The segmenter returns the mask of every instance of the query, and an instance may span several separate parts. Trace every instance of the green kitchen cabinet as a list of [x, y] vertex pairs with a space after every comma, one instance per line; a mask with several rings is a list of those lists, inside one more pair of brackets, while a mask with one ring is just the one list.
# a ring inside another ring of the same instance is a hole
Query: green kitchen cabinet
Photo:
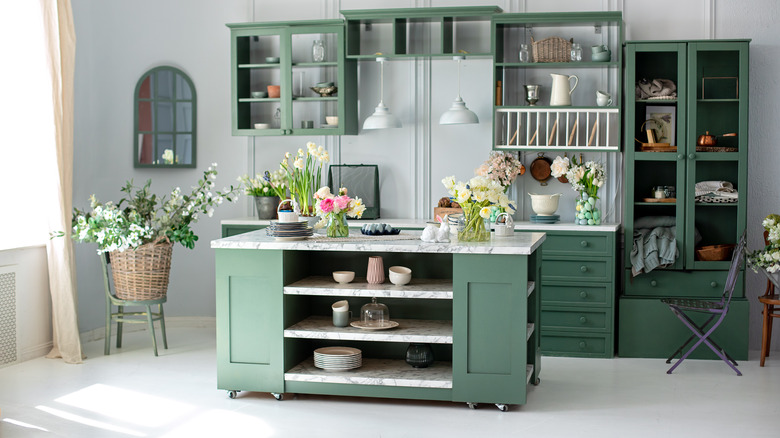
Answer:
[[[494, 58], [494, 83], [493, 149], [508, 151], [531, 150], [562, 150], [595, 152], [620, 151], [622, 57], [623, 35], [622, 13], [618, 11], [598, 12], [544, 13], [515, 13], [495, 14], [492, 19], [492, 51]], [[552, 74], [567, 76], [562, 81], [572, 88], [569, 105], [551, 101]], [[560, 38], [562, 51], [554, 50], [559, 56], [542, 58], [542, 47], [550, 42], [550, 38]], [[572, 62], [571, 50], [565, 48], [564, 41], [581, 46], [581, 60]], [[528, 102], [524, 85], [538, 86], [538, 101]], [[612, 54], [603, 59], [594, 58], [592, 47], [605, 46]], [[597, 90], [612, 96], [605, 106], [598, 106], [596, 100]], [[527, 45], [530, 59], [520, 61], [520, 45]]]
[[[357, 72], [355, 60], [345, 59], [344, 21], [339, 19], [306, 21], [228, 24], [231, 34], [231, 94], [232, 134], [252, 136], [309, 135], [337, 135], [357, 133]], [[329, 81], [337, 87], [336, 92], [324, 97], [309, 88]], [[254, 97], [252, 92], [268, 92], [267, 86], [279, 85], [280, 97]], [[324, 61], [313, 60], [314, 41], [322, 41], [325, 48]], [[329, 124], [326, 119], [329, 115], [339, 117], [336, 124]]]
[[230, 224], [221, 224], [221, 237], [229, 237], [248, 232], [255, 231], [260, 229], [264, 229], [267, 225], [252, 225]]
[[[730, 261], [700, 261], [696, 250], [703, 246], [736, 243], [746, 226], [747, 196], [749, 40], [710, 40], [705, 41], [631, 41], [626, 44], [625, 94], [625, 237], [625, 281], [620, 307], [620, 338], [619, 352], [621, 356], [662, 357], [672, 353], [685, 339], [682, 334], [665, 336], [652, 330], [636, 330], [634, 325], [622, 323], [636, 317], [635, 313], [645, 302], [648, 309], [658, 309], [658, 298], [665, 296], [718, 298], [722, 292]], [[677, 256], [672, 265], [633, 276], [631, 255], [635, 230], [648, 227], [648, 222], [673, 226], [676, 240]], [[696, 184], [704, 181], [729, 181], [739, 194], [733, 202], [710, 202], [696, 195]], [[660, 79], [672, 80], [677, 88], [675, 97], [639, 99], [635, 91], [638, 81]], [[721, 327], [722, 344], [730, 345], [729, 353], [736, 358], [747, 358], [747, 338], [741, 336], [743, 330], [725, 330]], [[654, 187], [674, 187], [674, 198], [659, 200], [654, 197]], [[717, 144], [710, 146], [697, 145], [698, 137], [706, 133], [716, 135]], [[748, 324], [747, 311], [730, 316], [732, 327]], [[734, 297], [744, 297], [744, 274], [738, 280]], [[647, 128], [654, 129], [655, 145], [648, 143]], [[661, 319], [644, 316], [643, 321], [661, 325]], [[649, 348], [660, 343], [665, 348]]]

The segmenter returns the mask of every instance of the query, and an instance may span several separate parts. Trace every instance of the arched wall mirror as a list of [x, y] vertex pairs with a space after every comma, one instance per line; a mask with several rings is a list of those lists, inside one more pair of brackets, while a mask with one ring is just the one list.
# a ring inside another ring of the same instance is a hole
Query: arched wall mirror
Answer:
[[134, 149], [134, 167], [191, 168], [196, 167], [196, 92], [192, 80], [182, 70], [169, 66], [160, 66], [143, 73], [136, 86], [134, 97], [135, 130]]

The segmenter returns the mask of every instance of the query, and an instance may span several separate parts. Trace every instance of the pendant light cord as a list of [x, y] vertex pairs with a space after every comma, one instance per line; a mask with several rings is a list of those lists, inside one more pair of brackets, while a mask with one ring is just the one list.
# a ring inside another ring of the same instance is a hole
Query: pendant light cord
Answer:
[[383, 76], [384, 60], [380, 60], [380, 104], [383, 103]]
[[460, 90], [460, 86], [461, 82], [460, 80], [461, 78], [460, 73], [460, 69], [461, 61], [462, 60], [458, 59], [458, 93], [457, 97], [459, 101], [461, 99]]

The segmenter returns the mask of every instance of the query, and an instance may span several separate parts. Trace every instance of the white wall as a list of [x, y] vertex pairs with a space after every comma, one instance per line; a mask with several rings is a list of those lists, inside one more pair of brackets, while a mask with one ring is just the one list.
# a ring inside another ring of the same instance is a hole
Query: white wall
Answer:
[[[778, 160], [768, 139], [780, 137], [780, 128], [774, 121], [777, 110], [778, 43], [770, 23], [777, 23], [778, 7], [775, 0], [755, 0], [748, 9], [742, 0], [657, 1], [623, 0], [503, 0], [416, 0], [290, 0], [283, 2], [254, 0], [189, 0], [105, 2], [93, 0], [72, 0], [78, 40], [76, 79], [76, 141], [74, 205], [84, 207], [91, 192], [105, 200], [120, 198], [118, 188], [130, 177], [141, 183], [151, 177], [159, 194], [175, 186], [190, 186], [211, 161], [220, 163], [218, 184], [232, 183], [239, 174], [276, 168], [285, 151], [295, 151], [309, 140], [326, 145], [337, 163], [380, 163], [383, 217], [429, 217], [432, 204], [445, 193], [439, 179], [452, 173], [465, 180], [490, 152], [492, 79], [490, 60], [468, 60], [462, 64], [463, 98], [480, 119], [479, 126], [439, 126], [436, 121], [454, 98], [456, 64], [447, 60], [392, 61], [385, 65], [385, 101], [402, 122], [403, 128], [341, 137], [231, 137], [230, 128], [229, 31], [223, 24], [235, 22], [339, 18], [338, 10], [424, 6], [498, 5], [507, 12], [623, 10], [627, 39], [751, 38], [751, 164], [749, 229], [751, 248], [759, 247], [761, 218], [770, 212], [779, 212], [780, 187], [774, 183]], [[132, 91], [142, 72], [161, 64], [175, 65], [191, 75], [198, 93], [198, 170], [142, 170], [132, 168]], [[201, 239], [193, 252], [177, 247], [175, 251], [167, 313], [172, 316], [214, 316], [213, 255], [207, 242], [219, 236], [219, 219], [251, 215], [250, 200], [242, 200], [239, 205], [223, 206], [211, 219], [203, 219], [195, 228]], [[80, 326], [83, 332], [103, 325], [103, 302], [98, 261], [90, 245], [78, 245], [77, 256], [80, 291]], [[361, 121], [371, 113], [378, 100], [377, 63], [362, 61], [359, 66], [359, 116]], [[527, 176], [512, 191], [524, 201], [526, 191], [571, 191], [560, 185], [543, 188]], [[752, 307], [751, 348], [756, 348], [760, 339], [756, 304]], [[616, 180], [622, 164], [620, 155], [606, 155]], [[761, 282], [751, 272], [747, 283], [750, 297], [757, 295]], [[620, 201], [619, 183], [606, 198]], [[523, 157], [527, 166], [535, 155], [529, 154]]]

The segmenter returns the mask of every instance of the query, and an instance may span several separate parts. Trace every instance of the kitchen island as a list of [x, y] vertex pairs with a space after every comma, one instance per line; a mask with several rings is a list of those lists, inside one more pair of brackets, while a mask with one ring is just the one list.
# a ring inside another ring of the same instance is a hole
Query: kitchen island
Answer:
[[[539, 334], [541, 259], [539, 250], [546, 237], [544, 233], [523, 233], [482, 243], [427, 243], [419, 240], [420, 231], [405, 231], [395, 237], [376, 238], [355, 233], [346, 239], [331, 239], [317, 235], [304, 241], [276, 241], [261, 230], [212, 241], [216, 256], [216, 281], [218, 386], [234, 397], [238, 391], [269, 392], [281, 400], [284, 393], [302, 393], [441, 400], [467, 403], [472, 407], [479, 403], [493, 403], [505, 411], [510, 404], [525, 404], [527, 383], [538, 383], [540, 368]], [[346, 298], [356, 319], [360, 308], [374, 297], [388, 306], [391, 320], [400, 323], [396, 329], [373, 331], [353, 327], [337, 328], [330, 323], [331, 303]], [[329, 346], [355, 347], [362, 351], [362, 367], [347, 371], [326, 371], [313, 367], [313, 350]], [[382, 256], [385, 269], [398, 264], [412, 269], [412, 280], [408, 285], [368, 284], [365, 277], [369, 256]], [[405, 352], [410, 343], [430, 344], [436, 361], [428, 368], [413, 368], [405, 363]], [[336, 270], [355, 270], [356, 280], [344, 286], [333, 281], [331, 273]]]

